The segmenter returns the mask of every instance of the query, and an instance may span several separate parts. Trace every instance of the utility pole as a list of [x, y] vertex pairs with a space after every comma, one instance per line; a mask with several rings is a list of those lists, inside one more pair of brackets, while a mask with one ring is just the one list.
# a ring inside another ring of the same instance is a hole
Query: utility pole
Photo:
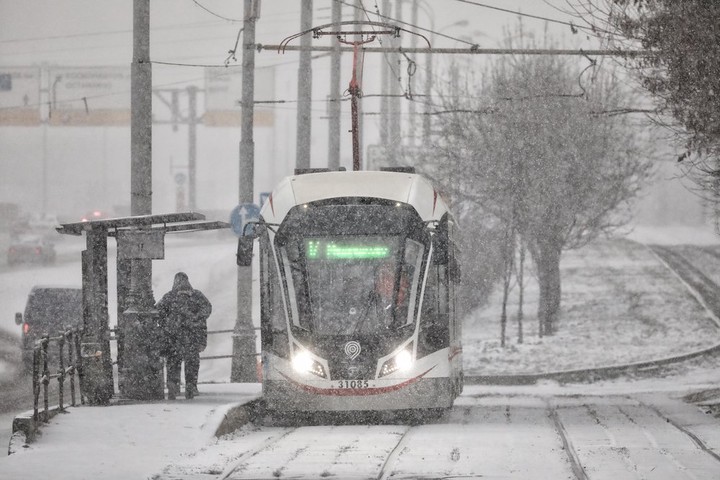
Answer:
[[[186, 117], [181, 114], [180, 101], [180, 94], [182, 90], [178, 89], [154, 89], [153, 92], [160, 101], [169, 109], [170, 115], [170, 120], [164, 120], [155, 118], [152, 124], [167, 124], [172, 125], [173, 131], [177, 131], [179, 124], [188, 125], [188, 158], [187, 162], [188, 188], [188, 208], [192, 211], [197, 210], [197, 125], [202, 121], [198, 118], [197, 107], [197, 96], [200, 89], [194, 86], [188, 86], [183, 90], [187, 93], [188, 101], [187, 106], [188, 112]], [[170, 97], [169, 101], [166, 97], [167, 93]]]
[[[386, 158], [389, 147], [389, 99], [386, 95], [390, 93], [389, 84], [390, 74], [389, 59], [385, 54], [381, 64], [381, 92], [383, 95], [380, 100], [380, 144]], [[390, 12], [390, 4], [389, 0], [384, 0], [382, 6], [382, 15], [389, 16]]]
[[[389, 142], [387, 155], [389, 164], [392, 166], [398, 165], [402, 136], [400, 128], [400, 121], [401, 101], [400, 96], [402, 92], [400, 81], [401, 58], [399, 52], [394, 52], [389, 54], [389, 58], [391, 63], [389, 82], [389, 88], [387, 92], [392, 96], [388, 99], [389, 109], [388, 115], [389, 119], [388, 132]], [[396, 3], [396, 12], [395, 17], [400, 25], [402, 23], [402, 12], [403, 2], [399, 0]], [[391, 45], [395, 48], [400, 47], [400, 38], [391, 38]]]
[[[415, 127], [416, 123], [416, 106], [412, 98], [408, 105], [408, 137], [411, 145], [415, 147], [417, 132]], [[417, 25], [418, 23], [419, 0], [412, 0], [411, 23], [413, 25]], [[411, 95], [415, 93], [414, 88], [414, 76], [409, 74], [408, 82], [410, 93]], [[411, 38], [411, 48], [416, 48], [418, 37], [414, 35]], [[409, 73], [415, 73], [415, 68]]]
[[[296, 157], [296, 168], [310, 168], [311, 143], [311, 108], [312, 86], [311, 45], [312, 35], [302, 35], [300, 45], [300, 57], [298, 73], [298, 95]], [[313, 4], [312, 0], [301, 0], [301, 31], [306, 31], [312, 28]]]
[[[341, 45], [339, 41], [335, 41], [331, 56], [331, 73], [330, 86], [331, 90], [328, 108], [329, 112], [328, 133], [328, 167], [332, 170], [338, 170], [340, 163], [341, 139], [341, 96], [341, 81], [340, 77], [341, 65]], [[339, 31], [342, 18], [341, 5], [340, 0], [332, 0], [332, 5], [331, 16], [334, 29]]]
[[188, 195], [188, 206], [190, 211], [196, 211], [196, 172], [197, 150], [197, 125], [198, 121], [197, 116], [197, 87], [193, 86], [187, 87], [188, 97], [188, 145], [189, 149], [188, 154], [188, 180], [189, 184]]
[[[154, 308], [155, 301], [152, 290], [152, 259], [131, 259], [130, 264], [130, 284], [124, 318], [124, 367], [123, 392], [129, 398], [145, 400], [163, 398], [162, 367], [156, 343], [147, 340], [157, 338], [155, 323], [157, 312]], [[152, 72], [150, 60], [150, 0], [133, 0], [133, 56], [131, 73], [131, 216], [152, 215]]]
[[[363, 145], [363, 133], [364, 129], [362, 107], [362, 96], [358, 99], [357, 106], [357, 113], [358, 117], [357, 121], [359, 130], [357, 134], [358, 138], [357, 140], [361, 150]], [[364, 20], [363, 14], [364, 10], [362, 7], [362, 0], [357, 0], [357, 7], [354, 12], [354, 21], [359, 22]], [[355, 41], [363, 41], [363, 35], [358, 33], [355, 37]], [[360, 89], [362, 95], [362, 68], [360, 74]]]
[[[241, 131], [239, 170], [239, 191], [238, 200], [239, 204], [252, 204], [254, 196], [254, 137], [253, 133], [254, 99], [255, 41], [255, 32], [256, 22], [259, 16], [260, 0], [244, 0], [244, 18], [242, 72]], [[255, 355], [255, 333], [252, 318], [252, 267], [237, 266], [237, 316], [233, 339], [233, 358], [231, 368], [231, 382], [257, 382], [257, 361]]]

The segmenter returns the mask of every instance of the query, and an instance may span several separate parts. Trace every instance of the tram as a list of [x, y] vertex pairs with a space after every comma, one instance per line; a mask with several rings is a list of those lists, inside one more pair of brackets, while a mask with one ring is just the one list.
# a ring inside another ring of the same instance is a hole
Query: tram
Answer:
[[259, 220], [238, 244], [238, 264], [248, 265], [252, 254], [252, 240], [257, 239], [259, 255], [262, 376], [263, 397], [270, 411], [366, 411], [424, 409], [439, 411], [449, 408], [463, 389], [461, 326], [456, 314], [454, 290], [460, 279], [455, 236], [457, 228], [448, 206], [428, 180], [408, 168], [391, 171], [330, 171], [296, 174], [281, 181], [262, 207]]

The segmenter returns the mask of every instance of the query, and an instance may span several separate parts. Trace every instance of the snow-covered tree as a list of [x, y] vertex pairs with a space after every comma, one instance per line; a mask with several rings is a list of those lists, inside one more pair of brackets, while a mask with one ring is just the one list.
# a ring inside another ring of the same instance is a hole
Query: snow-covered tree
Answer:
[[577, 63], [557, 56], [502, 56], [492, 62], [485, 75], [477, 82], [470, 76], [454, 75], [442, 94], [443, 104], [435, 118], [433, 148], [427, 155], [427, 171], [445, 183], [456, 201], [472, 205], [472, 209], [481, 213], [486, 222], [503, 226], [509, 231], [514, 253], [515, 235], [521, 237], [531, 254], [539, 280], [540, 294], [538, 313], [542, 334], [552, 334], [556, 329], [561, 297], [560, 260], [563, 249], [576, 248], [626, 223], [629, 204], [650, 172], [650, 163], [641, 154], [636, 132], [628, 117], [607, 114], [626, 102], [618, 77], [601, 71], [583, 74]]
[[657, 113], [651, 117], [655, 123], [670, 128], [679, 140], [684, 152], [679, 158], [698, 183], [711, 191], [716, 202], [720, 197], [720, 61], [720, 2], [713, 0], [593, 0], [586, 1], [567, 0], [568, 5], [582, 23], [591, 26], [593, 34], [605, 39], [608, 46], [623, 49], [629, 52], [640, 50], [644, 54], [621, 57], [625, 65], [637, 74], [641, 84], [653, 96]]

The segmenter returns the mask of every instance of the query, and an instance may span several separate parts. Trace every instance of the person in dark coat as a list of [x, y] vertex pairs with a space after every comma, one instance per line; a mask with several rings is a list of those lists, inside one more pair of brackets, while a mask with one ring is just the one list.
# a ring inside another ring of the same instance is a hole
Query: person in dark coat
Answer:
[[190, 399], [197, 395], [197, 385], [200, 357], [200, 352], [205, 349], [207, 342], [207, 321], [212, 309], [211, 304], [204, 294], [191, 286], [187, 274], [180, 272], [175, 275], [173, 288], [155, 305], [159, 315], [158, 323], [162, 340], [160, 354], [166, 358], [168, 399], [174, 400], [180, 391], [181, 364], [185, 361], [185, 397]]

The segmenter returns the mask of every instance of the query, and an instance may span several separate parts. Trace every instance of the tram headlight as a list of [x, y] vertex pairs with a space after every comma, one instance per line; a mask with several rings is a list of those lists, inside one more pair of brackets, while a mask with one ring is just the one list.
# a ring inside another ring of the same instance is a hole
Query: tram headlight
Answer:
[[311, 373], [322, 378], [326, 378], [325, 370], [321, 364], [313, 358], [311, 354], [306, 350], [297, 350], [292, 359], [292, 365], [294, 370], [299, 373]]
[[413, 364], [412, 349], [412, 344], [395, 355], [395, 356], [383, 363], [379, 375], [381, 377], [385, 376], [398, 371], [402, 372], [410, 370]]

